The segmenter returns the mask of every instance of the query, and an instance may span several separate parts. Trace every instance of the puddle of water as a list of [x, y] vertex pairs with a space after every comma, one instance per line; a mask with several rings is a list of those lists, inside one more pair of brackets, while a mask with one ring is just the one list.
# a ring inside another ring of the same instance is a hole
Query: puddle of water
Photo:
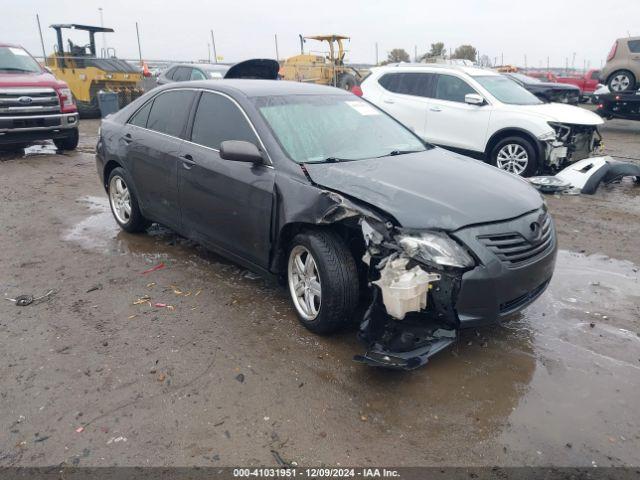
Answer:
[[[633, 463], [640, 448], [640, 416], [635, 413], [640, 397], [640, 273], [634, 264], [597, 255], [589, 256], [560, 250], [556, 270], [548, 291], [528, 309], [502, 325], [462, 332], [458, 343], [432, 360], [425, 368], [409, 373], [392, 372], [353, 365], [351, 357], [362, 350], [352, 330], [333, 337], [316, 337], [298, 326], [283, 289], [260, 287], [256, 297], [255, 280], [243, 277], [242, 269], [161, 227], [154, 227], [145, 235], [130, 235], [118, 230], [105, 198], [82, 198], [89, 208], [89, 216], [70, 229], [63, 237], [86, 248], [113, 254], [131, 253], [182, 261], [202, 279], [214, 283], [217, 290], [232, 285], [229, 294], [241, 319], [215, 327], [225, 329], [230, 342], [235, 338], [264, 351], [264, 364], [289, 365], [315, 373], [320, 384], [339, 395], [347, 395], [353, 407], [369, 416], [378, 428], [423, 442], [425, 435], [435, 442], [465, 445], [488, 442], [501, 452], [503, 444], [509, 451], [532, 452], [530, 457], [513, 458], [513, 462], [591, 465], [592, 460], [603, 466], [613, 461]], [[319, 353], [325, 360], [318, 363]]]

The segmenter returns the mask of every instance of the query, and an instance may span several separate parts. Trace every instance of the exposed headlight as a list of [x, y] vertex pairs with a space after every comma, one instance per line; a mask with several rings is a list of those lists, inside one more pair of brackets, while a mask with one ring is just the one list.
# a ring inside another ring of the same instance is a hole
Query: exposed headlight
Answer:
[[555, 140], [557, 135], [555, 131], [553, 130], [550, 131], [539, 136], [538, 137], [539, 140], [544, 142], [545, 141], [551, 141]]
[[412, 235], [401, 235], [396, 238], [399, 245], [408, 256], [418, 261], [445, 266], [461, 268], [473, 267], [475, 263], [473, 259], [462, 247], [446, 234], [434, 231], [430, 231]]

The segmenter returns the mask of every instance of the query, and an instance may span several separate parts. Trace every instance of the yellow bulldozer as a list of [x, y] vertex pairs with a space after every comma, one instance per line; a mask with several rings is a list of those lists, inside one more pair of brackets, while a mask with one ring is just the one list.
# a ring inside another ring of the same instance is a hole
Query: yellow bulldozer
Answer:
[[[50, 26], [56, 31], [57, 43], [53, 54], [46, 59], [46, 64], [57, 78], [66, 82], [69, 86], [75, 98], [80, 116], [86, 118], [100, 117], [100, 111], [98, 99], [98, 91], [108, 91], [118, 93], [119, 106], [122, 107], [144, 93], [141, 86], [142, 78], [142, 73], [126, 61], [116, 58], [114, 49], [105, 49], [104, 58], [98, 58], [96, 54], [95, 34], [99, 32], [113, 32], [114, 30], [110, 28], [73, 24], [55, 24]], [[79, 30], [89, 32], [89, 43], [85, 45], [77, 45], [68, 39], [68, 47], [65, 51], [62, 32], [63, 29]]]
[[[329, 85], [348, 90], [359, 84], [363, 77], [354, 67], [349, 67], [344, 64], [345, 52], [343, 41], [351, 39], [346, 36], [330, 34], [328, 35], [304, 36], [300, 35], [301, 54], [289, 58], [285, 60], [280, 70], [280, 75], [284, 80], [288, 80], [313, 83], [325, 85]], [[304, 46], [305, 40], [313, 40], [321, 42], [327, 42], [329, 46], [329, 52], [311, 52], [305, 53]]]

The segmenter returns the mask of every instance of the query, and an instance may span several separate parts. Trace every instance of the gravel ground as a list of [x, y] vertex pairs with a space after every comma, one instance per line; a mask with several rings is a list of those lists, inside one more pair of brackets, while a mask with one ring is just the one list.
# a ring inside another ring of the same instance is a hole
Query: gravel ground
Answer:
[[[93, 153], [98, 122], [82, 121], [82, 142], [77, 152], [57, 155], [47, 143], [20, 152], [0, 154], [0, 242], [0, 291], [5, 298], [56, 290], [49, 298], [22, 308], [0, 298], [0, 465], [36, 466], [65, 464], [87, 466], [126, 465], [185, 466], [276, 465], [273, 452], [300, 465], [539, 465], [578, 466], [639, 465], [640, 437], [640, 319], [640, 242], [640, 187], [628, 182], [601, 188], [595, 196], [561, 196], [547, 198], [557, 223], [561, 249], [556, 274], [547, 292], [522, 314], [501, 326], [464, 332], [459, 342], [422, 369], [408, 373], [377, 370], [354, 364], [350, 358], [361, 351], [352, 331], [332, 337], [316, 337], [299, 326], [284, 290], [157, 226], [144, 235], [129, 235], [117, 229], [96, 174]], [[606, 152], [621, 157], [640, 157], [640, 124], [615, 120], [603, 127]], [[164, 269], [142, 273], [163, 262]]]

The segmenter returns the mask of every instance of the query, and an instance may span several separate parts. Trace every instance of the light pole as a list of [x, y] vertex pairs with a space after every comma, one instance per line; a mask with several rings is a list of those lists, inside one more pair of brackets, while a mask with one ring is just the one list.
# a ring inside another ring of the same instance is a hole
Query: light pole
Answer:
[[[107, 45], [105, 32], [103, 30], [102, 35], [103, 48], [105, 57], [108, 56], [107, 53]], [[100, 24], [101, 28], [104, 28], [103, 13], [103, 8], [99, 7]]]

